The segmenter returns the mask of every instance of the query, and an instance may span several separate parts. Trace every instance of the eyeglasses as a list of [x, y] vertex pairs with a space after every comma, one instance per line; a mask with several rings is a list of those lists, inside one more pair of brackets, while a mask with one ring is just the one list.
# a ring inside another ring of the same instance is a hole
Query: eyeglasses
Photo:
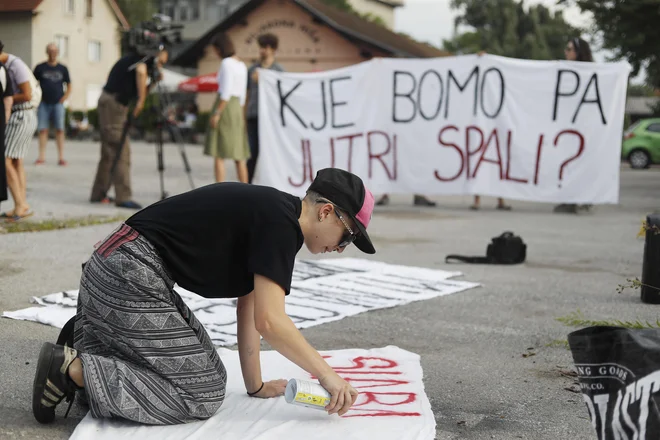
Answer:
[[344, 248], [349, 245], [357, 239], [359, 235], [359, 233], [354, 232], [342, 215], [336, 205], [328, 200], [323, 199], [319, 199], [315, 202], [320, 203], [329, 203], [333, 205], [335, 213], [340, 220], [344, 224], [346, 231], [343, 235], [337, 247]]
[[350, 244], [355, 241], [359, 234], [354, 233], [353, 231], [340, 213], [335, 206], [335, 212], [337, 216], [342, 222], [347, 230], [342, 237], [338, 246], [341, 248], [344, 248]]

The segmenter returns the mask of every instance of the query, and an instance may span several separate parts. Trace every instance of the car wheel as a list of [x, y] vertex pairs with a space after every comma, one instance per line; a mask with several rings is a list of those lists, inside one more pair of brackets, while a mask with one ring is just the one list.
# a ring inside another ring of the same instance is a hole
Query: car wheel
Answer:
[[650, 163], [650, 158], [648, 154], [644, 150], [638, 149], [631, 152], [629, 156], [629, 161], [633, 169], [644, 169], [649, 167]]

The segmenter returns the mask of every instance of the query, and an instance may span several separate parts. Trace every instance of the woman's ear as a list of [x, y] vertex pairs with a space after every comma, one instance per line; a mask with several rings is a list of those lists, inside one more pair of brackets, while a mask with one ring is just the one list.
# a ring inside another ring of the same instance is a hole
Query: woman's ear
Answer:
[[328, 203], [325, 203], [321, 208], [319, 212], [319, 217], [327, 218], [332, 212], [333, 208], [332, 204]]

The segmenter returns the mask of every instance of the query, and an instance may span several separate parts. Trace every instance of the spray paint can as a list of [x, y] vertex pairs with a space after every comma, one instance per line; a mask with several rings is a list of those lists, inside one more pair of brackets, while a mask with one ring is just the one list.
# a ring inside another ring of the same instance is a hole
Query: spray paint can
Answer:
[[331, 394], [318, 383], [314, 382], [296, 379], [290, 379], [285, 390], [285, 398], [286, 402], [292, 404], [320, 410], [325, 410], [325, 407], [331, 402]]

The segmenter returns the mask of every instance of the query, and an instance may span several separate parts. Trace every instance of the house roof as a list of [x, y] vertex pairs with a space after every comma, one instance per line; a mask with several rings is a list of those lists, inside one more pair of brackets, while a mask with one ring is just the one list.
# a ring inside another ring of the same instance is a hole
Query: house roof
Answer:
[[[425, 58], [447, 56], [448, 53], [430, 45], [416, 41], [408, 37], [394, 32], [384, 27], [364, 19], [356, 15], [325, 4], [322, 0], [290, 0], [295, 4], [308, 12], [318, 20], [324, 23], [346, 38], [350, 40], [366, 44], [389, 53], [393, 56], [400, 57]], [[197, 40], [171, 62], [175, 65], [191, 67], [196, 65], [198, 59], [203, 56], [205, 47], [210, 43], [213, 36], [228, 29], [242, 20], [248, 14], [263, 4], [267, 0], [249, 0], [232, 14]]]
[[28, 12], [33, 10], [42, 3], [43, 0], [4, 0], [0, 2], [0, 12]]
[[[43, 0], [0, 0], [0, 12], [29, 12], [34, 10], [41, 4]], [[115, 14], [122, 27], [126, 30], [130, 28], [130, 25], [121, 11], [115, 0], [107, 0], [111, 8]]]

